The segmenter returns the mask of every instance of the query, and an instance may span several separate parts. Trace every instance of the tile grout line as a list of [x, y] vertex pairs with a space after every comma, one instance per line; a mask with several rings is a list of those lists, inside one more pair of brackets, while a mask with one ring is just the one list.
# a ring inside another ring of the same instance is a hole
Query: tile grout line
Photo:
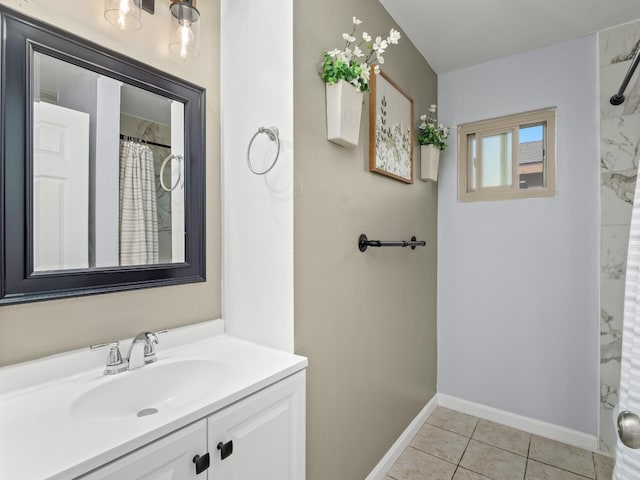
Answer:
[[469, 471], [478, 475], [481, 477], [486, 478], [490, 480], [496, 480], [490, 477], [487, 477], [486, 475], [476, 471], [468, 467], [462, 467]]
[[409, 445], [403, 452], [403, 453], [407, 451], [406, 450], [410, 448], [424, 454], [447, 463], [450, 465], [457, 466], [456, 464], [444, 459], [437, 456], [431, 453], [427, 452], [424, 451], [411, 445]]
[[530, 433], [529, 438], [529, 440], [527, 450], [526, 460], [525, 465], [525, 469], [524, 473], [523, 480], [526, 480], [528, 467], [529, 463], [529, 458], [532, 440], [532, 436]]
[[[471, 438], [470, 436], [467, 440], [467, 444], [466, 444], [464, 449], [458, 461], [458, 468], [461, 467], [461, 462], [467, 450], [469, 445], [470, 445]], [[457, 472], [457, 469], [456, 470]]]
[[539, 460], [531, 458], [531, 460], [536, 462], [553, 468], [561, 471], [564, 472], [570, 473], [581, 478], [583, 478], [589, 480], [596, 480], [595, 478], [591, 478], [570, 470], [568, 470], [565, 468], [561, 467]]
[[[473, 434], [475, 433], [480, 422], [480, 419], [478, 419], [469, 439], [462, 456], [461, 455], [460, 462], [461, 462], [463, 457], [467, 450], [470, 444], [471, 440], [473, 440], [478, 441], [474, 439], [473, 438]], [[471, 472], [475, 473], [480, 476], [483, 477], [488, 478], [490, 477], [487, 477], [483, 474], [472, 469], [467, 467], [462, 467], [459, 462], [458, 466], [466, 469]], [[484, 442], [479, 442], [482, 443]]]
[[[526, 474], [526, 469], [528, 457], [524, 457], [521, 455], [494, 445], [487, 443], [472, 437], [476, 432], [481, 420], [483, 419], [479, 418], [473, 431], [472, 435], [469, 439], [469, 445], [471, 440], [473, 440], [484, 445], [488, 446], [488, 447], [497, 449], [502, 451], [525, 459], [525, 476]], [[485, 475], [481, 473], [474, 470], [469, 469], [469, 470], [485, 478]], [[529, 435], [529, 443], [528, 448], [530, 448], [531, 436], [528, 432], [523, 432]], [[522, 479], [524, 480], [524, 475]], [[465, 451], [466, 453], [466, 448]], [[528, 451], [527, 454], [528, 456]]]
[[[446, 459], [440, 457], [429, 452], [427, 452], [417, 447], [412, 445], [413, 439], [405, 449], [404, 452], [410, 448], [423, 453], [432, 457], [446, 462], [455, 467], [452, 475], [451, 480], [453, 479], [460, 468], [461, 468], [460, 463], [469, 444], [470, 444], [471, 436], [468, 437], [457, 432], [452, 431], [447, 429], [440, 426], [429, 423], [429, 416], [423, 424], [421, 428], [427, 425], [461, 437], [467, 439], [465, 447], [457, 463], [453, 463]], [[477, 427], [478, 421], [477, 421], [471, 434], [472, 436]]]
[[[579, 477], [591, 480], [597, 480], [597, 472], [595, 468], [594, 452], [589, 452], [591, 455], [594, 468], [594, 475], [595, 475], [593, 479], [571, 470], [555, 465], [546, 462], [539, 459], [531, 458], [530, 456], [531, 450], [531, 446], [533, 439], [533, 433], [531, 436], [528, 455], [527, 459], [530, 459], [537, 462], [550, 467], [570, 473]], [[538, 438], [546, 439], [546, 437], [542, 437], [538, 436]], [[561, 441], [557, 443], [562, 443]]]
[[[407, 451], [410, 448], [429, 456], [447, 463], [454, 466], [455, 467], [452, 478], [450, 479], [453, 479], [453, 477], [457, 471], [460, 464], [456, 465], [456, 464], [449, 461], [441, 458], [428, 452], [426, 452], [418, 448], [411, 446], [413, 445], [408, 445], [404, 451], [403, 453]], [[395, 477], [390, 477], [393, 478]]]
[[470, 436], [470, 438], [472, 438], [474, 433], [475, 433], [477, 429], [481, 419], [479, 417], [478, 420], [477, 420], [473, 430]]
[[456, 467], [450, 480], [453, 480], [455, 477], [457, 473], [460, 468], [460, 467], [459, 463]]
[[495, 448], [504, 452], [510, 453], [519, 457], [527, 459], [528, 455], [526, 456], [506, 449], [486, 442], [481, 440], [476, 439], [478, 438], [473, 438], [473, 440], [477, 442], [490, 447]]
[[426, 419], [424, 423], [447, 431], [453, 433], [469, 438], [474, 433], [481, 418], [451, 409], [444, 407], [440, 408], [445, 408], [450, 411], [456, 414], [461, 415], [472, 418], [472, 419], [476, 419], [476, 424], [474, 427], [474, 429], [469, 437], [466, 435], [456, 431], [450, 429], [444, 426], [434, 424], [429, 421], [433, 413]]
[[[509, 451], [492, 446], [494, 445], [487, 444], [483, 442], [479, 442], [478, 440], [474, 439], [476, 442], [481, 443], [488, 446], [492, 448], [497, 448], [495, 449], [501, 450], [507, 453], [510, 453], [519, 457], [525, 459], [525, 475], [526, 473], [526, 462], [527, 458]], [[487, 477], [486, 474], [477, 471], [472, 469], [471, 467], [462, 467], [484, 478], [486, 478], [490, 480], [494, 480], [493, 477]], [[524, 480], [524, 476], [523, 479]]]
[[470, 444], [472, 437], [476, 430], [479, 422], [479, 420], [477, 420], [473, 430], [468, 438], [467, 444], [466, 445], [458, 462], [458, 466], [460, 466], [462, 460]]
[[[441, 457], [434, 453], [424, 450], [418, 446], [414, 445], [413, 442], [418, 435], [417, 433], [412, 439], [408, 446], [413, 448], [421, 452], [426, 453], [432, 456], [447, 462], [453, 465], [458, 465], [469, 443], [470, 437], [453, 432], [431, 424], [428, 424], [429, 426], [447, 433], [453, 434], [467, 440], [467, 442], [464, 448], [461, 456], [456, 463], [448, 459]], [[420, 430], [427, 424], [426, 420]]]
[[424, 422], [429, 425], [434, 427], [439, 428], [448, 432], [457, 434], [458, 435], [469, 438], [466, 436], [468, 435], [462, 434], [458, 432], [442, 426], [430, 423], [428, 420]]

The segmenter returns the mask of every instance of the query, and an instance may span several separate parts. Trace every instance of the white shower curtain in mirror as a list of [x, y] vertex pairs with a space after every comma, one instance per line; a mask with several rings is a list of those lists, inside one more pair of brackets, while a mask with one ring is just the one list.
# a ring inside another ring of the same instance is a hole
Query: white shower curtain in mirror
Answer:
[[130, 141], [121, 141], [120, 150], [119, 234], [120, 238], [120, 265], [133, 265], [158, 263], [159, 254], [158, 241], [157, 212], [156, 190], [153, 154], [148, 146]]
[[[635, 192], [630, 229], [625, 289], [623, 329], [623, 336], [619, 404], [619, 411], [627, 410], [640, 415], [640, 192], [640, 182], [637, 182]], [[640, 480], [640, 450], [633, 450], [627, 447], [618, 438], [617, 442], [614, 480]]]

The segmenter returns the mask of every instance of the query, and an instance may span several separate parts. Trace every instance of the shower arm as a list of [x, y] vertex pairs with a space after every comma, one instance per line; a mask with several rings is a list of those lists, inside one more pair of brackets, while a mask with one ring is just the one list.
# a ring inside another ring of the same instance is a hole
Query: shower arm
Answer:
[[624, 102], [625, 99], [624, 92], [628, 85], [637, 67], [640, 62], [640, 43], [636, 49], [633, 61], [629, 68], [617, 93], [613, 95], [610, 99], [610, 103], [615, 106], [620, 105]]

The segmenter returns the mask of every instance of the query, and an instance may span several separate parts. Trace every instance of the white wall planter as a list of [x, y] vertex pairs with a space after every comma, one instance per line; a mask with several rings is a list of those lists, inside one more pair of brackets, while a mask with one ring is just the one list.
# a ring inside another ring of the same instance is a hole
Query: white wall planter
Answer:
[[421, 145], [420, 150], [421, 161], [420, 178], [426, 181], [430, 180], [436, 182], [437, 182], [439, 160], [440, 150], [432, 145]]
[[332, 85], [326, 83], [327, 127], [327, 134], [328, 140], [344, 147], [354, 147], [358, 145], [363, 98], [363, 93], [343, 79], [337, 83]]

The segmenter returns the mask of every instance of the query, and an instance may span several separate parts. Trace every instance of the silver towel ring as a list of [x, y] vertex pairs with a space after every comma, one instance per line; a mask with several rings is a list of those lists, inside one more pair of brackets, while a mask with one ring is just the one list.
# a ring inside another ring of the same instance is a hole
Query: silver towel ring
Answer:
[[[277, 127], [273, 126], [271, 127], [260, 127], [250, 140], [247, 151], [247, 162], [248, 166], [252, 173], [259, 175], [263, 175], [267, 173], [274, 167], [277, 162], [279, 156], [280, 150], [280, 146], [279, 131]], [[276, 141], [277, 151], [275, 157], [272, 163], [268, 168], [261, 172], [255, 170], [252, 165], [250, 155], [251, 149], [253, 142], [257, 136], [262, 133], [267, 135], [271, 141]]]
[[164, 170], [166, 166], [171, 160], [175, 158], [179, 162], [177, 166], [180, 166], [180, 162], [182, 159], [182, 155], [177, 155], [171, 154], [165, 158], [161, 165], [160, 170], [159, 177], [161, 186], [166, 192], [171, 192], [177, 188], [181, 182], [182, 178], [182, 171], [179, 167], [178, 173], [178, 177], [175, 183], [171, 187], [167, 187], [164, 181]]

